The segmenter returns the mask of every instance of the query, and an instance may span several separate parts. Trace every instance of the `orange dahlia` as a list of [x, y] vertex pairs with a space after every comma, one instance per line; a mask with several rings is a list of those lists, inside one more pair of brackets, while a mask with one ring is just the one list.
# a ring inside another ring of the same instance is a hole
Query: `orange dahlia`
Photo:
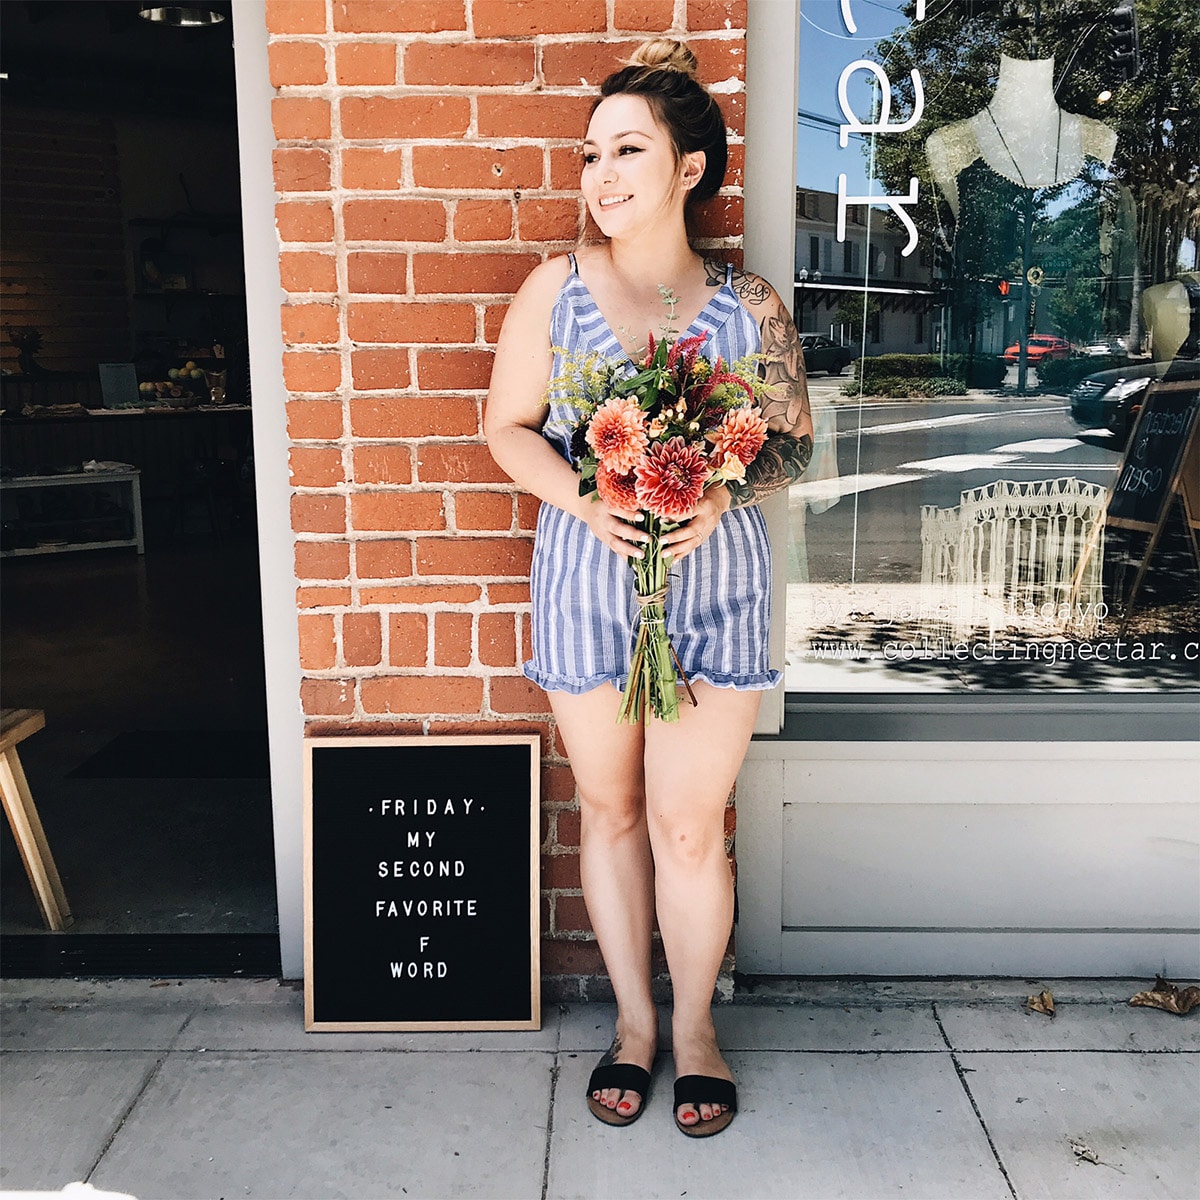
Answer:
[[666, 442], [653, 445], [635, 469], [637, 498], [642, 506], [664, 519], [671, 521], [681, 520], [690, 514], [700, 499], [709, 473], [708, 463], [699, 450], [689, 445], [679, 436]]
[[614, 472], [604, 463], [597, 468], [596, 479], [597, 490], [601, 500], [612, 509], [623, 511], [636, 512], [641, 507], [636, 492], [636, 480], [632, 473], [621, 475]]
[[617, 475], [627, 475], [644, 456], [648, 440], [645, 428], [645, 416], [635, 401], [627, 397], [611, 397], [592, 417], [586, 436], [587, 442], [601, 462]]
[[767, 434], [767, 423], [757, 412], [748, 408], [739, 408], [728, 412], [719, 426], [706, 436], [714, 445], [714, 459], [722, 459], [731, 454], [735, 455], [746, 466], [752, 462], [765, 442]]

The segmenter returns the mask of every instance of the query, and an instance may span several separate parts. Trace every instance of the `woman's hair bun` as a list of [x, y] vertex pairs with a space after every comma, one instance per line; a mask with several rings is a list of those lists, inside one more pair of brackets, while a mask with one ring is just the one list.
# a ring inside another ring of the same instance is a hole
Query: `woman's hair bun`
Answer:
[[626, 61], [628, 66], [679, 72], [692, 78], [696, 78], [698, 73], [698, 60], [687, 44], [672, 38], [658, 37], [644, 41]]

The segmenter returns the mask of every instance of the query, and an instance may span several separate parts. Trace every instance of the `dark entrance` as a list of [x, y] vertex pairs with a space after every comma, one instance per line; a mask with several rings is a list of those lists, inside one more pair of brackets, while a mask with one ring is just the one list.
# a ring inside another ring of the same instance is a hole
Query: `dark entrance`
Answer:
[[7, 821], [0, 835], [2, 968], [5, 974], [275, 974], [279, 966], [267, 745], [231, 22], [229, 0], [199, 6], [224, 20], [183, 27], [142, 18], [143, 4], [62, 1], [0, 4], [3, 28], [2, 139], [3, 432], [0, 502], [3, 705], [44, 711], [45, 727], [17, 747], [74, 920], [63, 933], [47, 933]]

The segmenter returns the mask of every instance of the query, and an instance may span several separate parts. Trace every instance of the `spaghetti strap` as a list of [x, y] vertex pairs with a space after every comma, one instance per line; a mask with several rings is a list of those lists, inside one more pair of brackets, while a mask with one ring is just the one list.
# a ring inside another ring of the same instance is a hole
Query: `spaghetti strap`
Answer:
[[574, 252], [568, 252], [568, 257], [571, 267], [572, 273], [578, 274], [578, 270], [576, 258]]
[[732, 285], [733, 265], [731, 262], [726, 264], [726, 273], [725, 282], [727, 286]]

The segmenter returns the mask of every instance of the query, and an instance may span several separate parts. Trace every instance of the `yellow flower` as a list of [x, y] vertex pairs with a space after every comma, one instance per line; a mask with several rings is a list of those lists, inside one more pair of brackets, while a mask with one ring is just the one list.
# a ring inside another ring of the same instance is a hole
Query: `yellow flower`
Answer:
[[713, 481], [743, 480], [745, 476], [745, 465], [735, 453], [727, 453], [720, 467], [714, 472], [712, 477]]

